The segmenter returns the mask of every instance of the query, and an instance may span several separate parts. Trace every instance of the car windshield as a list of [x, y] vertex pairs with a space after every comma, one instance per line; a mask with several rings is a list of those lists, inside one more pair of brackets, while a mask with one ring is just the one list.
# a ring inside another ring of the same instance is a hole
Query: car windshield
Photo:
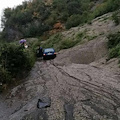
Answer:
[[52, 48], [47, 48], [49, 49], [45, 49], [44, 52], [54, 52], [54, 49]]

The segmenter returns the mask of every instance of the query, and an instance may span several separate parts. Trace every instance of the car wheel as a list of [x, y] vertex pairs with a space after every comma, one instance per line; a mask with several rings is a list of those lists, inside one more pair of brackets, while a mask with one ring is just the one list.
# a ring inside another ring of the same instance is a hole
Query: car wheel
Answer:
[[43, 57], [43, 60], [46, 60], [46, 57]]

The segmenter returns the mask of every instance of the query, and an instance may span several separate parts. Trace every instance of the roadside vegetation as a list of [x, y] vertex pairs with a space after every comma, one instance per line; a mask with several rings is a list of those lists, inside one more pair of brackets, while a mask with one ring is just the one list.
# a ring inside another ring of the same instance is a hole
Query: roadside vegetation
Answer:
[[108, 37], [109, 42], [108, 40], [109, 53], [109, 59], [117, 57], [120, 58], [120, 32], [118, 32], [114, 34], [110, 34]]
[[119, 25], [120, 23], [120, 10], [119, 10], [115, 12], [114, 12], [112, 16], [112, 20], [114, 21], [115, 25]]
[[56, 51], [59, 51], [63, 49], [67, 49], [72, 47], [81, 43], [86, 34], [84, 33], [86, 32], [79, 32], [81, 33], [77, 33], [75, 36], [75, 38], [68, 38], [63, 36], [62, 33], [57, 33], [53, 35], [48, 39], [44, 41], [40, 41], [42, 42], [38, 41], [36, 42], [35, 46], [36, 48], [39, 43], [43, 48], [49, 48], [53, 47]]
[[36, 46], [36, 48], [39, 43], [43, 48], [49, 48], [53, 47], [56, 51], [59, 51], [63, 49], [67, 49], [73, 47], [77, 45], [82, 44], [86, 41], [84, 40], [89, 41], [94, 39], [99, 36], [93, 35], [89, 35], [87, 34], [87, 30], [82, 30], [84, 31], [80, 31], [75, 33], [74, 32], [70, 33], [73, 35], [68, 36], [70, 35], [66, 36], [68, 35], [65, 36], [60, 32], [53, 35], [49, 37], [50, 38], [44, 41], [40, 41], [40, 40], [36, 42], [35, 46], [34, 47]]
[[0, 48], [0, 91], [7, 88], [2, 87], [5, 85], [8, 86], [13, 85], [18, 83], [20, 79], [25, 78], [32, 67], [34, 65], [35, 59], [34, 53], [29, 49], [25, 49], [19, 45], [17, 45], [13, 43], [2, 43], [1, 41]]

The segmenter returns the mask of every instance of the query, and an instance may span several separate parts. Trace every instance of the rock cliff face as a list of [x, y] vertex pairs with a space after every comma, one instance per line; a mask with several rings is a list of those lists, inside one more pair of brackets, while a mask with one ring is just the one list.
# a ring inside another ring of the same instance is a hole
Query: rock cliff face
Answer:
[[[61, 33], [66, 37], [74, 37], [74, 35], [83, 30], [87, 29], [86, 35], [92, 35], [90, 36], [97, 35], [92, 41], [87, 41], [85, 37], [84, 40], [87, 42], [81, 45], [79, 45], [70, 49], [60, 51], [57, 56], [54, 60], [49, 60], [45, 61], [41, 60], [36, 62], [34, 67], [31, 71], [29, 75], [25, 80], [25, 82], [14, 88], [5, 96], [1, 95], [0, 106], [0, 120], [119, 120], [120, 118], [120, 69], [118, 63], [118, 59], [113, 59], [106, 61], [108, 51], [107, 46], [107, 40], [106, 35], [112, 32], [120, 30], [120, 26], [115, 26], [113, 21], [109, 19], [103, 22], [104, 16], [93, 21], [91, 25], [87, 25], [80, 27], [73, 28], [69, 31]], [[50, 102], [49, 107], [45, 108], [38, 109], [37, 104], [38, 98], [45, 102]]]

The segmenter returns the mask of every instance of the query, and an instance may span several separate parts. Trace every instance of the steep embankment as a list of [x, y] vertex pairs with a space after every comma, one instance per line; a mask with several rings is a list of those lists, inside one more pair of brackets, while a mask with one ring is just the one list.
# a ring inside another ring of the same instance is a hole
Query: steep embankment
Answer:
[[114, 33], [120, 30], [120, 25], [115, 25], [114, 21], [111, 20], [112, 13], [109, 13], [95, 19], [90, 23], [92, 24], [87, 24], [83, 26], [79, 27], [77, 27], [73, 28], [68, 31], [63, 32], [62, 35], [63, 40], [69, 39], [69, 38], [73, 40], [74, 41], [79, 34], [83, 34], [83, 36], [80, 42], [78, 43], [81, 44], [71, 49], [67, 50], [63, 50], [58, 53], [62, 54], [63, 55], [58, 55], [56, 62], [59, 62], [64, 64], [65, 62], [70, 63], [84, 64], [88, 64], [94, 61], [96, 61], [103, 57], [107, 56], [108, 51], [107, 44], [108, 40], [107, 39], [108, 34]]
[[[54, 60], [44, 61], [37, 61], [29, 76], [27, 77], [25, 82], [11, 90], [7, 96], [0, 102], [1, 107], [0, 112], [0, 119], [3, 120], [119, 120], [120, 118], [120, 74], [120, 70], [118, 66], [118, 59], [113, 59], [109, 61], [106, 61], [107, 51], [108, 53], [107, 44], [107, 40], [106, 35], [111, 32], [118, 31], [120, 26], [115, 26], [114, 22], [109, 19], [110, 14], [97, 18], [97, 19], [93, 21], [91, 25], [87, 25], [80, 27], [73, 28], [69, 31], [63, 32], [64, 37], [68, 37], [73, 38], [78, 32], [85, 31], [86, 36], [95, 36], [90, 42], [88, 38], [84, 37], [83, 41], [86, 41], [86, 43], [77, 46], [70, 49], [60, 51], [57, 56]], [[47, 108], [37, 109], [37, 102], [39, 98], [44, 101], [51, 102], [51, 106]], [[105, 16], [109, 18], [105, 20], [104, 19]]]

